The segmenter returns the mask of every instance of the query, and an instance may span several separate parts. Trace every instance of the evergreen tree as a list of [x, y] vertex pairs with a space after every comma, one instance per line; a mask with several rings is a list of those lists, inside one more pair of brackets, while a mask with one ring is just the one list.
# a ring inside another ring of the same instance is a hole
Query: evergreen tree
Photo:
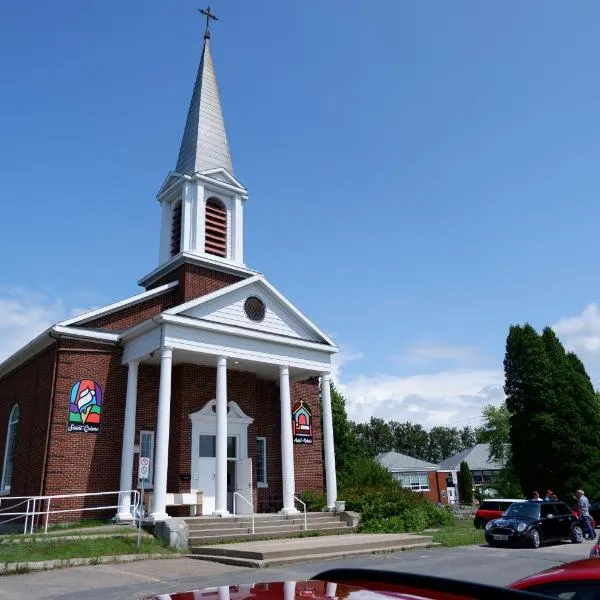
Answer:
[[472, 504], [473, 500], [473, 483], [471, 473], [468, 464], [463, 460], [460, 465], [460, 469], [458, 475], [458, 485], [459, 499], [462, 504]]
[[556, 405], [550, 366], [541, 338], [530, 324], [523, 326], [511, 326], [507, 340], [504, 364], [506, 381], [505, 380], [506, 405], [510, 415], [510, 440], [514, 472], [525, 493], [530, 494], [533, 489], [545, 489], [551, 484], [546, 480], [554, 478], [547, 468], [553, 469], [554, 465], [550, 464], [548, 451], [555, 428], [555, 421], [548, 409]]
[[584, 487], [591, 496], [600, 491], [600, 411], [594, 389], [582, 363], [574, 354], [567, 353], [551, 328], [545, 328], [541, 336], [529, 325], [511, 327], [507, 340], [505, 364], [507, 407], [510, 417], [511, 466], [526, 495], [535, 489], [542, 491], [550, 487], [563, 498], [570, 497], [575, 488]]

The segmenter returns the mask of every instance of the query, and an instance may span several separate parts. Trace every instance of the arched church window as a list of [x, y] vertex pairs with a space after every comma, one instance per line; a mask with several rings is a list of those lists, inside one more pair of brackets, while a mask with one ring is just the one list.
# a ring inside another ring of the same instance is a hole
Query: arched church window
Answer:
[[206, 203], [205, 244], [205, 253], [226, 257], [227, 251], [227, 212], [225, 207], [222, 202], [214, 198], [209, 198]]
[[177, 202], [173, 207], [172, 211], [171, 230], [171, 256], [174, 256], [180, 252], [181, 236], [181, 218], [182, 214], [181, 207], [181, 202]]
[[16, 403], [12, 409], [9, 417], [6, 437], [6, 441], [2, 474], [2, 478], [0, 488], [1, 492], [10, 492], [12, 473], [13, 469], [14, 455], [17, 439], [17, 432], [20, 414], [18, 406]]

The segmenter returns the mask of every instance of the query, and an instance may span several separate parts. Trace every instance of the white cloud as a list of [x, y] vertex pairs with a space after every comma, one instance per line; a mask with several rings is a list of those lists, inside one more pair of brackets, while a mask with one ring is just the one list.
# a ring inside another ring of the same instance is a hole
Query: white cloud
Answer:
[[12, 290], [4, 293], [0, 298], [0, 362], [30, 341], [52, 324], [64, 319], [68, 316], [70, 311], [66, 309], [61, 301], [35, 292], [20, 290]]
[[472, 346], [468, 346], [452, 345], [439, 342], [422, 342], [412, 345], [402, 354], [398, 358], [402, 363], [415, 364], [448, 363], [453, 363], [457, 365], [470, 365], [479, 364], [486, 359], [480, 349]]
[[347, 375], [343, 368], [352, 361], [360, 361], [362, 355], [355, 351], [342, 348], [336, 362], [334, 373], [334, 380], [347, 401], [348, 416], [355, 421], [362, 422], [367, 421], [373, 416], [389, 420], [406, 420], [419, 423], [428, 428], [437, 425], [477, 425], [480, 420], [482, 407], [489, 404], [499, 404], [504, 398], [503, 386], [504, 376], [501, 368], [476, 369], [449, 369], [423, 374], [403, 376], [391, 374], [369, 374]]
[[600, 376], [600, 310], [597, 304], [593, 303], [585, 307], [580, 315], [561, 319], [552, 327], [567, 349], [575, 352], [584, 362], [593, 378]]

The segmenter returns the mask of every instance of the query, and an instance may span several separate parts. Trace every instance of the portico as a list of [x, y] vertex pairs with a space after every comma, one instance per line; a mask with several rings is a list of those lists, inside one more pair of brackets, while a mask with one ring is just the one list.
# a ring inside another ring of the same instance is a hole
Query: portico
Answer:
[[[153, 502], [151, 517], [155, 522], [168, 518], [165, 501], [168, 489], [169, 449], [172, 407], [172, 375], [174, 365], [201, 365], [215, 370], [215, 385], [211, 393], [214, 411], [214, 515], [228, 516], [227, 487], [228, 465], [228, 374], [235, 372], [251, 373], [261, 380], [274, 383], [278, 386], [279, 440], [281, 452], [282, 514], [298, 513], [295, 503], [296, 492], [292, 422], [292, 403], [290, 383], [321, 377], [322, 387], [321, 401], [327, 504], [333, 510], [336, 497], [335, 464], [329, 387], [330, 357], [337, 349], [324, 334], [286, 300], [259, 274], [211, 294], [166, 311], [132, 329], [123, 336], [123, 364], [127, 365], [128, 375], [121, 469], [121, 490], [130, 489], [134, 462], [135, 419], [140, 364], [157, 365], [160, 369], [155, 452]], [[248, 316], [243, 323], [231, 325], [231, 316], [248, 298], [260, 302], [269, 320], [254, 321]], [[211, 486], [192, 466], [191, 485], [206, 493]], [[123, 492], [118, 519], [127, 520], [129, 512], [129, 497]], [[229, 324], [220, 323], [219, 315], [228, 314]], [[195, 449], [195, 439], [189, 443]]]

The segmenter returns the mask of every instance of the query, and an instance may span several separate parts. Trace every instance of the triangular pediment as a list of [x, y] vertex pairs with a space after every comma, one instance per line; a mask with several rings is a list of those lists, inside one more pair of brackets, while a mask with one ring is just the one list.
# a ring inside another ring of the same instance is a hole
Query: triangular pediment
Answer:
[[[181, 316], [217, 324], [238, 327], [263, 333], [335, 346], [333, 342], [272, 286], [260, 274], [222, 289], [216, 292], [168, 310], [164, 314]], [[250, 298], [259, 299], [258, 306], [262, 302], [263, 311], [258, 310], [258, 314], [247, 310], [246, 302]]]
[[230, 173], [224, 168], [217, 168], [199, 172], [199, 174], [214, 180], [222, 182], [239, 188], [245, 191], [246, 189], [241, 182], [240, 182]]
[[171, 172], [167, 176], [163, 182], [157, 194], [157, 197], [160, 198], [160, 196], [182, 179], [183, 175], [179, 173]]
[[[229, 401], [227, 404], [227, 417], [228, 421], [241, 422], [241, 423], [252, 424], [253, 419], [244, 412], [237, 403], [233, 401]], [[216, 419], [216, 400], [214, 399], [206, 404], [203, 408], [196, 412], [188, 415], [191, 421], [201, 421], [209, 419]]]

